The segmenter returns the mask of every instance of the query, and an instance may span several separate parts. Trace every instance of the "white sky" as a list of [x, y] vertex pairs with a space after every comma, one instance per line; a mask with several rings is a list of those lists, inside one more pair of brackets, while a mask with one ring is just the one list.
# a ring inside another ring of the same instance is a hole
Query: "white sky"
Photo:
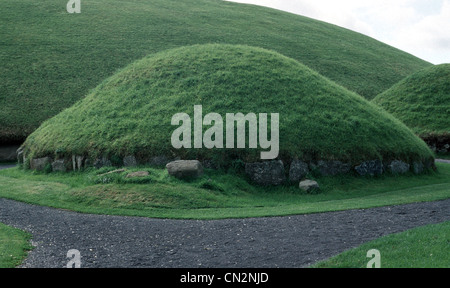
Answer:
[[255, 4], [282, 10], [320, 20], [353, 30], [364, 34], [421, 58], [434, 64], [450, 63], [450, 0], [231, 0], [234, 2]]

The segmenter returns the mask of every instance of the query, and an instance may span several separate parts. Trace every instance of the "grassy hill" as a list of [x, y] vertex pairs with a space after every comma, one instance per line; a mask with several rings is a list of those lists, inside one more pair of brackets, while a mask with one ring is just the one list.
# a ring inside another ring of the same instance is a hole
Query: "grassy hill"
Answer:
[[300, 61], [321, 74], [351, 90], [371, 99], [408, 75], [431, 64], [360, 34], [315, 20], [266, 8], [212, 0], [154, 0], [150, 1], [96, 0], [82, 1], [81, 14], [67, 14], [66, 9], [67, 1], [55, 0], [1, 0], [0, 5], [0, 64], [0, 144], [22, 141], [44, 121], [69, 107], [117, 70], [151, 53], [192, 44], [218, 43], [243, 44], [271, 49]]
[[444, 144], [450, 144], [450, 64], [443, 64], [424, 69], [408, 77], [385, 92], [376, 97], [373, 101], [375, 104], [379, 105], [399, 119], [430, 144], [430, 146], [436, 146], [437, 150], [444, 149]]
[[[228, 113], [280, 113], [280, 159], [341, 160], [350, 161], [356, 164], [363, 160], [384, 159], [400, 159], [408, 161], [433, 157], [428, 147], [404, 125], [379, 107], [325, 78], [297, 61], [275, 52], [249, 46], [209, 44], [189, 46], [153, 54], [128, 66], [102, 83], [87, 96], [73, 106], [47, 121], [24, 142], [29, 157], [85, 155], [91, 158], [134, 155], [143, 160], [159, 155], [176, 156], [186, 159], [209, 159], [226, 161], [237, 158], [246, 161], [258, 161], [261, 149], [173, 149], [171, 142], [172, 133], [179, 127], [170, 125], [174, 114], [186, 112], [194, 122], [194, 105], [203, 105], [203, 116], [209, 113], [217, 113], [224, 117]], [[203, 131], [212, 127], [205, 125]]]

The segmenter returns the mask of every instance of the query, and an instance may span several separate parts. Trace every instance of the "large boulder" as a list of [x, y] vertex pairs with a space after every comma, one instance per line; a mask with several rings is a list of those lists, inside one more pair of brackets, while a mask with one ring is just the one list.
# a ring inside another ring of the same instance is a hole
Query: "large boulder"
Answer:
[[309, 173], [309, 169], [308, 164], [302, 161], [298, 160], [294, 160], [291, 164], [289, 172], [289, 181], [292, 182], [298, 182], [302, 180]]
[[62, 159], [58, 159], [60, 160], [55, 160], [52, 164], [52, 171], [57, 172], [65, 172], [69, 169], [67, 169], [68, 164], [66, 160]]
[[279, 161], [271, 161], [251, 163], [245, 163], [245, 172], [250, 179], [255, 183], [259, 185], [268, 186], [277, 186], [283, 184], [286, 180], [284, 165], [282, 161], [278, 160]]
[[177, 160], [179, 161], [174, 161], [167, 164], [166, 167], [168, 171], [169, 175], [170, 175], [179, 179], [192, 179], [201, 177], [203, 174], [203, 167], [201, 163], [199, 161], [195, 160]]
[[313, 170], [317, 170], [322, 176], [334, 176], [347, 173], [351, 171], [352, 165], [348, 163], [346, 163], [339, 161], [323, 161], [321, 160], [316, 163], [311, 163], [311, 167]]
[[424, 164], [422, 162], [418, 161], [414, 162], [413, 161], [412, 170], [414, 173], [415, 174], [419, 174], [423, 173], [424, 169]]
[[381, 160], [374, 160], [370, 161], [367, 161], [356, 167], [355, 168], [356, 171], [359, 175], [364, 176], [378, 176], [382, 174], [383, 172], [383, 164]]
[[39, 171], [43, 171], [46, 167], [47, 165], [52, 163], [51, 158], [49, 157], [43, 157], [45, 158], [41, 158], [31, 159], [30, 164], [30, 168], [33, 170]]
[[390, 165], [388, 165], [388, 167], [389, 171], [393, 174], [403, 174], [407, 173], [410, 169], [410, 165], [404, 162], [397, 160], [393, 161], [392, 161]]

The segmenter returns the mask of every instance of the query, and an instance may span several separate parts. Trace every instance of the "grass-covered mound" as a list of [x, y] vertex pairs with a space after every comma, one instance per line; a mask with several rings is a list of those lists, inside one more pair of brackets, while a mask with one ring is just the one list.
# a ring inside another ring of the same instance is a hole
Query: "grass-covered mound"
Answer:
[[[93, 159], [104, 156], [116, 160], [131, 154], [144, 163], [149, 158], [162, 155], [187, 159], [207, 159], [226, 164], [235, 159], [251, 162], [259, 160], [261, 149], [249, 149], [248, 141], [245, 149], [173, 149], [171, 141], [172, 134], [179, 127], [171, 125], [172, 117], [178, 113], [188, 113], [194, 126], [194, 105], [203, 105], [203, 116], [209, 113], [218, 113], [225, 119], [226, 113], [269, 113], [279, 113], [279, 158], [290, 160], [297, 158], [313, 161], [318, 160], [340, 160], [357, 164], [365, 160], [379, 159], [383, 160], [396, 159], [408, 162], [432, 158], [431, 152], [423, 141], [413, 134], [405, 125], [377, 106], [327, 79], [295, 60], [265, 49], [243, 46], [210, 44], [190, 46], [171, 50], [149, 56], [130, 65], [105, 81], [82, 100], [46, 122], [31, 135], [24, 144], [25, 154], [28, 158], [48, 156], [58, 158], [80, 155]], [[212, 126], [203, 125], [203, 132]]]
[[[425, 69], [413, 74], [378, 96], [372, 101], [376, 104], [379, 105], [399, 119], [414, 131], [418, 135], [427, 141], [433, 142], [433, 138], [437, 144], [450, 144], [450, 64], [442, 64]], [[438, 149], [444, 147], [437, 147]]]
[[72, 105], [117, 70], [149, 54], [185, 45], [214, 43], [243, 44], [271, 49], [301, 62], [341, 85], [370, 99], [387, 89], [408, 75], [431, 64], [363, 35], [319, 21], [271, 9], [216, 0], [161, 0], [143, 1], [97, 0], [81, 1], [81, 14], [68, 14], [66, 10], [67, 1], [55, 0], [1, 0], [0, 7], [1, 52], [0, 58], [0, 144], [11, 142], [20, 143], [44, 121]]

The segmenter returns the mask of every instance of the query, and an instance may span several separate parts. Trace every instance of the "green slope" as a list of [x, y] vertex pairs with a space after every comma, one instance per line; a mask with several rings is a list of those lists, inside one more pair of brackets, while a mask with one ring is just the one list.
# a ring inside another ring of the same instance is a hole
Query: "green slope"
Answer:
[[372, 101], [376, 104], [379, 105], [399, 119], [412, 129], [417, 134], [425, 138], [431, 135], [447, 135], [450, 139], [450, 64], [443, 64], [424, 69], [408, 77], [378, 96]]
[[0, 108], [0, 143], [20, 142], [45, 120], [57, 114], [65, 108], [69, 107], [117, 70], [151, 53], [186, 45], [212, 43], [243, 44], [271, 49], [300, 61], [329, 78], [369, 99], [387, 89], [404, 77], [431, 64], [360, 34], [321, 22], [271, 9], [213, 0], [96, 0], [82, 1], [82, 14], [67, 14], [65, 0], [1, 0], [0, 5]]
[[[224, 119], [224, 141], [226, 141], [226, 113], [280, 113], [280, 159], [339, 160], [350, 161], [357, 164], [364, 160], [381, 159], [400, 159], [408, 161], [431, 158], [432, 154], [426, 145], [405, 126], [379, 107], [325, 78], [298, 62], [275, 52], [247, 46], [210, 44], [185, 47], [153, 54], [127, 67], [101, 84], [85, 98], [48, 121], [27, 138], [25, 145], [28, 157], [52, 156], [67, 157], [74, 155], [84, 155], [94, 159], [103, 155], [111, 157], [133, 155], [144, 161], [155, 156], [164, 155], [189, 159], [212, 159], [229, 163], [230, 159], [238, 158], [247, 161], [259, 161], [261, 149], [173, 149], [171, 142], [172, 133], [179, 127], [171, 125], [173, 115], [184, 112], [194, 121], [194, 105], [203, 105], [203, 116], [209, 113], [219, 113]], [[205, 124], [203, 132], [212, 127]]]

